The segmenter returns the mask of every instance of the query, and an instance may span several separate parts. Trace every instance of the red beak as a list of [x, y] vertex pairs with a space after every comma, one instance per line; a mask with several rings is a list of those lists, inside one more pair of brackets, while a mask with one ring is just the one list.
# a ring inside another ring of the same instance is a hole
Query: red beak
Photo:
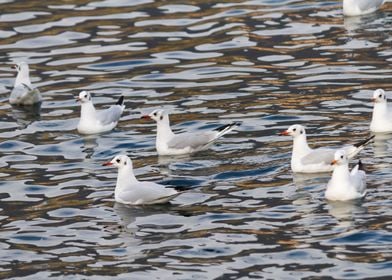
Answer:
[[145, 115], [141, 116], [141, 119], [151, 120], [151, 117], [148, 115]]
[[106, 162], [101, 165], [103, 166], [112, 166], [113, 164], [113, 163], [109, 161], [110, 162]]
[[76, 102], [79, 102], [81, 99], [78, 97], [76, 97]]
[[337, 160], [333, 160], [331, 163], [331, 165], [335, 165], [338, 161]]
[[371, 98], [372, 102], [376, 102], [376, 98]]
[[289, 132], [286, 130], [281, 132], [280, 131], [279, 135], [284, 136], [289, 136]]

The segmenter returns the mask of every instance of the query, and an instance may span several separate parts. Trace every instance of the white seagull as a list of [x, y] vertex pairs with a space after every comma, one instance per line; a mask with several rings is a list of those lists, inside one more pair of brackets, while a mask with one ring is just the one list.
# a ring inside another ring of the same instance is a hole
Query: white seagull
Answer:
[[21, 62], [14, 66], [18, 73], [17, 74], [13, 89], [11, 93], [9, 98], [9, 102], [14, 105], [33, 105], [41, 102], [42, 98], [39, 90], [32, 85], [30, 80], [29, 71], [29, 65], [25, 62]]
[[385, 91], [381, 89], [378, 89], [374, 91], [372, 99], [374, 103], [372, 118], [370, 126], [370, 131], [378, 133], [392, 132], [392, 111], [388, 110], [387, 99]]
[[204, 150], [208, 148], [219, 138], [240, 125], [242, 123], [235, 122], [217, 128], [211, 131], [196, 132], [190, 133], [184, 133], [174, 134], [170, 126], [169, 115], [163, 110], [158, 109], [147, 115], [141, 117], [145, 119], [154, 119], [157, 123], [157, 127], [156, 148], [159, 155], [179, 155], [188, 154]]
[[105, 166], [114, 166], [118, 168], [118, 173], [116, 185], [114, 193], [115, 201], [124, 204], [134, 205], [151, 204], [166, 203], [181, 193], [173, 188], [169, 188], [153, 182], [142, 182], [137, 180], [133, 172], [132, 160], [127, 155], [117, 155], [110, 161], [102, 164]]
[[344, 15], [349, 16], [357, 16], [367, 14], [374, 12], [380, 8], [386, 1], [387, 0], [343, 0], [343, 11]]
[[366, 175], [362, 165], [361, 161], [349, 172], [348, 159], [345, 150], [339, 150], [335, 152], [334, 159], [330, 164], [334, 167], [331, 179], [328, 183], [327, 188], [325, 193], [325, 197], [329, 200], [338, 201], [343, 201], [356, 199], [364, 197], [366, 194]]
[[86, 91], [82, 91], [76, 99], [81, 102], [81, 113], [80, 120], [77, 127], [78, 132], [82, 134], [94, 134], [109, 131], [113, 129], [117, 124], [125, 107], [124, 102], [124, 98], [125, 97], [121, 96], [115, 105], [113, 105], [107, 109], [98, 111], [94, 107], [90, 93]]
[[[312, 149], [308, 146], [305, 129], [302, 125], [295, 124], [291, 126], [286, 130], [280, 133], [280, 135], [291, 136], [293, 137], [293, 145], [291, 161], [291, 168], [293, 172], [304, 173], [310, 173], [329, 172], [333, 170], [333, 166], [329, 163], [334, 159], [334, 154], [337, 149], [331, 148], [322, 148]], [[374, 138], [374, 135], [354, 145], [347, 145], [342, 148], [346, 152], [349, 159], [353, 158], [357, 154]]]

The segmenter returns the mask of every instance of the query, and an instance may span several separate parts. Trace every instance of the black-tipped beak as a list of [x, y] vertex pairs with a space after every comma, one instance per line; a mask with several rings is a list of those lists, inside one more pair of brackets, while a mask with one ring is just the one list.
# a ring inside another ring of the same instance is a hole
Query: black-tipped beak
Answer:
[[148, 115], [144, 115], [140, 117], [142, 118], [140, 119], [151, 120], [151, 117]]
[[110, 162], [106, 162], [101, 165], [103, 166], [112, 166], [113, 164], [113, 163], [109, 161]]

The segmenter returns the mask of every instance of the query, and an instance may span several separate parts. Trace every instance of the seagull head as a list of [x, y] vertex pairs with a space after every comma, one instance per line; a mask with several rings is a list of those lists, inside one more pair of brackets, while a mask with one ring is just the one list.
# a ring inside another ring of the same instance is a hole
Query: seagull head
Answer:
[[376, 103], [385, 103], [387, 100], [385, 91], [382, 89], [378, 89], [374, 91], [372, 101]]
[[331, 163], [331, 165], [341, 165], [348, 164], [348, 159], [345, 151], [343, 150], [337, 150], [334, 155], [334, 159]]
[[124, 155], [117, 155], [110, 161], [103, 163], [102, 166], [113, 166], [119, 168], [117, 169], [128, 168], [132, 168], [132, 162], [130, 158], [128, 156]]
[[146, 119], [150, 119], [154, 120], [158, 123], [164, 120], [168, 115], [165, 111], [161, 109], [156, 109], [158, 110], [155, 110], [148, 115], [145, 115], [140, 118]]
[[14, 67], [18, 73], [23, 71], [24, 72], [28, 73], [29, 71], [29, 67], [27, 63], [25, 62], [20, 62], [16, 64], [15, 63]]
[[80, 101], [82, 103], [91, 102], [91, 97], [90, 93], [86, 91], [82, 91], [76, 99], [76, 101]]
[[296, 124], [291, 126], [286, 130], [278, 134], [280, 135], [289, 136], [293, 136], [294, 138], [302, 135], [304, 136], [306, 135], [305, 128], [305, 127], [301, 125]]

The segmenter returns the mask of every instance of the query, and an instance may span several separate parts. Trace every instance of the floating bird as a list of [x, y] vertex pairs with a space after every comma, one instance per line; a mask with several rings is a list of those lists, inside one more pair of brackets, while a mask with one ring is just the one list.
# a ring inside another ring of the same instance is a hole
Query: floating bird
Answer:
[[170, 126], [169, 115], [163, 110], [158, 109], [147, 115], [141, 117], [145, 119], [154, 119], [157, 123], [157, 127], [156, 148], [159, 155], [177, 155], [188, 154], [200, 151], [205, 150], [219, 138], [240, 125], [242, 123], [235, 122], [217, 128], [211, 131], [196, 132], [190, 133], [184, 133], [174, 134]]
[[343, 0], [343, 11], [344, 15], [349, 16], [356, 16], [368, 14], [374, 12], [380, 8], [386, 1], [387, 0]]
[[42, 98], [39, 90], [32, 85], [30, 80], [29, 71], [29, 65], [25, 62], [21, 62], [14, 66], [18, 73], [17, 74], [13, 89], [11, 93], [9, 98], [9, 102], [14, 105], [33, 105], [41, 102]]
[[[329, 172], [333, 170], [333, 166], [329, 164], [334, 158], [335, 148], [322, 148], [312, 149], [308, 146], [305, 129], [302, 125], [291, 125], [286, 131], [281, 132], [280, 135], [293, 136], [293, 145], [291, 161], [291, 168], [293, 172], [308, 173]], [[349, 159], [353, 158], [357, 154], [374, 138], [374, 135], [356, 144], [343, 147]]]
[[338, 201], [343, 201], [356, 199], [364, 197], [366, 194], [366, 174], [364, 170], [361, 161], [349, 172], [348, 159], [345, 150], [337, 150], [334, 155], [334, 159], [330, 165], [334, 167], [331, 179], [328, 183], [327, 188], [325, 193], [325, 197], [329, 200]]
[[133, 167], [131, 159], [125, 155], [119, 155], [114, 157], [111, 161], [102, 164], [105, 166], [114, 166], [118, 168], [118, 172], [117, 181], [114, 194], [116, 202], [133, 205], [151, 204], [166, 203], [181, 193], [173, 188], [169, 188], [153, 182], [142, 182], [137, 180], [133, 172]]
[[381, 89], [378, 89], [374, 91], [372, 99], [374, 103], [372, 118], [370, 126], [370, 130], [373, 132], [392, 132], [392, 111], [388, 110], [387, 99], [385, 91]]
[[81, 102], [81, 115], [80, 120], [77, 127], [78, 132], [84, 134], [94, 134], [109, 131], [113, 129], [117, 124], [125, 107], [124, 102], [124, 98], [125, 97], [121, 96], [115, 105], [113, 105], [107, 109], [98, 111], [94, 107], [90, 93], [86, 91], [82, 91], [77, 98], [77, 101]]

